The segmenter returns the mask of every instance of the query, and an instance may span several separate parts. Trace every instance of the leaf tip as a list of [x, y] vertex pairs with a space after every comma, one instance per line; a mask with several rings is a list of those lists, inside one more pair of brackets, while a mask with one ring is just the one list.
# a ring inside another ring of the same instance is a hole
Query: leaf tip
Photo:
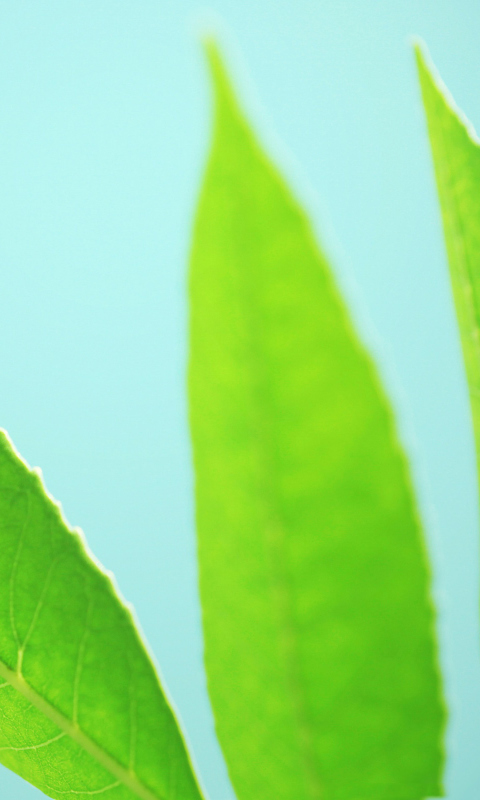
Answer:
[[418, 67], [425, 67], [426, 60], [430, 59], [429, 52], [427, 46], [425, 42], [421, 37], [417, 35], [413, 35], [410, 39], [411, 46], [412, 46]]
[[226, 76], [219, 45], [215, 36], [210, 32], [204, 34], [201, 40], [209, 69], [210, 77], [216, 89], [221, 82], [226, 80]]
[[421, 38], [415, 37], [413, 43], [424, 104], [429, 117], [428, 108], [432, 103], [444, 105], [445, 110], [453, 116], [464, 129], [467, 136], [476, 146], [480, 146], [480, 139], [472, 123], [456, 103], [450, 91], [444, 82], [437, 68], [434, 63], [427, 46]]
[[425, 93], [426, 85], [431, 89], [444, 95], [442, 82], [438, 72], [434, 64], [427, 46], [424, 40], [418, 36], [414, 36], [411, 41], [413, 48], [420, 82], [423, 94]]
[[201, 41], [208, 65], [210, 77], [214, 92], [216, 116], [226, 111], [229, 116], [238, 116], [239, 109], [232, 83], [227, 70], [221, 46], [219, 44], [217, 36], [212, 31], [207, 29], [201, 36]]

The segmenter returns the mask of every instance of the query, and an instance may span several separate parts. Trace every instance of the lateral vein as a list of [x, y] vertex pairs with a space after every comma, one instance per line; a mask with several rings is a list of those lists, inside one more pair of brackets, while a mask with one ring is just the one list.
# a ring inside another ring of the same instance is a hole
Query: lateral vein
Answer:
[[58, 741], [66, 736], [66, 732], [62, 731], [58, 736], [53, 737], [47, 741], [37, 744], [25, 746], [18, 747], [10, 746], [0, 747], [0, 751], [11, 751], [18, 752], [30, 750], [37, 750]]
[[142, 784], [137, 776], [124, 767], [97, 744], [76, 725], [36, 692], [26, 681], [23, 676], [8, 667], [0, 660], [0, 677], [7, 682], [23, 696], [36, 708], [55, 724], [117, 779], [118, 782], [123, 784], [141, 800], [166, 800], [162, 796], [155, 793]]
[[52, 787], [48, 787], [51, 791], [55, 791], [56, 794], [64, 794], [87, 795], [89, 796], [102, 794], [120, 785], [120, 780], [101, 788], [97, 790], [90, 791], [80, 790], [75, 790], [61, 791], [57, 790]]

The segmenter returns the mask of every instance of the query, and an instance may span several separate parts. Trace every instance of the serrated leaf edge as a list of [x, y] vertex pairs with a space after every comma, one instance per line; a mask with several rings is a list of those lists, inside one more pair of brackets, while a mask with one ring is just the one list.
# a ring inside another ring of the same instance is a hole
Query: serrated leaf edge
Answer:
[[[142, 800], [166, 800], [163, 796], [152, 791], [140, 781], [134, 772], [124, 767], [82, 731], [77, 723], [69, 719], [34, 690], [25, 680], [21, 672], [21, 658], [16, 671], [11, 669], [0, 658], [0, 678], [26, 698], [29, 702], [61, 729], [67, 735], [78, 744], [117, 779]], [[161, 682], [159, 676], [160, 672], [153, 659], [132, 605], [126, 601], [118, 587], [114, 574], [105, 568], [89, 547], [83, 530], [77, 527], [72, 528], [66, 519], [61, 505], [50, 493], [44, 483], [42, 471], [38, 468], [32, 468], [17, 450], [6, 430], [0, 427], [0, 441], [3, 440], [12, 453], [32, 475], [36, 476], [47, 499], [58, 509], [62, 522], [72, 536], [76, 536], [79, 540], [86, 557], [107, 580], [114, 595], [130, 619], [136, 636], [153, 668], [158, 680], [159, 688], [172, 712], [185, 748], [185, 753], [201, 798], [202, 794], [185, 740], [175, 712], [175, 708]]]

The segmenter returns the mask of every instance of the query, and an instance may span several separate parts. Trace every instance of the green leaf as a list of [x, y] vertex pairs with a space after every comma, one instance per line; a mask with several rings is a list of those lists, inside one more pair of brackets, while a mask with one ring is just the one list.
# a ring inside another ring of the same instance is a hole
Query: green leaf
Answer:
[[178, 726], [134, 621], [131, 609], [120, 599], [110, 574], [105, 573], [87, 550], [81, 532], [68, 529], [58, 505], [46, 494], [39, 472], [30, 470], [15, 452], [5, 433], [0, 432], [0, 761], [53, 798], [103, 796], [111, 800], [200, 800], [200, 795]]
[[477, 454], [477, 465], [480, 474], [480, 143], [471, 125], [456, 106], [433, 66], [426, 51], [422, 54], [422, 46], [418, 43], [415, 50], [434, 163], [436, 179], [441, 208], [452, 286], [459, 325], [469, 387]]
[[239, 800], [365, 800], [412, 800], [441, 794], [445, 713], [441, 694], [427, 558], [405, 458], [398, 440], [390, 409], [374, 369], [349, 320], [324, 255], [320, 252], [305, 213], [256, 139], [236, 101], [217, 50], [211, 43], [208, 52], [216, 98], [213, 142], [195, 224], [190, 279], [191, 297], [189, 391], [195, 468], [199, 563], [207, 674], [218, 734]]

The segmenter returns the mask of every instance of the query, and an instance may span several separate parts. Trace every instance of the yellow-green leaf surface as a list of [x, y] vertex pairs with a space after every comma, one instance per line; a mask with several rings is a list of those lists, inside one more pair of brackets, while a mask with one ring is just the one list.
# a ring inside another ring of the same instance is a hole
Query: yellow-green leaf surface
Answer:
[[0, 431], [0, 761], [53, 798], [104, 796], [108, 800], [200, 800], [200, 795], [178, 726], [136, 627], [130, 609], [120, 600], [110, 575], [104, 572], [87, 551], [81, 533], [68, 528], [57, 505], [46, 493], [38, 471], [31, 471], [16, 453], [6, 435]]
[[207, 47], [215, 91], [214, 135], [195, 225], [190, 278], [190, 412], [194, 451], [199, 561], [207, 675], [218, 734], [239, 800], [411, 800], [440, 795], [445, 714], [441, 694], [427, 558], [405, 458], [397, 438], [391, 411], [371, 362], [355, 333], [326, 262], [304, 212], [257, 141], [237, 103], [214, 45]]
[[434, 163], [436, 179], [441, 208], [451, 279], [468, 379], [477, 453], [477, 463], [480, 470], [480, 143], [471, 125], [455, 105], [427, 56], [423, 54], [421, 46], [417, 45], [416, 56]]

